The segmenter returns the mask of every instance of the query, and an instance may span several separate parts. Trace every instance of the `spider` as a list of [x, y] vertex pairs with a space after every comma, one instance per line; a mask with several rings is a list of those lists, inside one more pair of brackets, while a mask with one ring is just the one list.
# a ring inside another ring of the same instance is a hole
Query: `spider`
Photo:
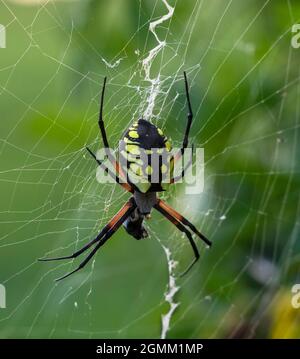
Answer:
[[[199, 252], [191, 234], [190, 230], [206, 243], [209, 247], [211, 243], [193, 224], [172, 208], [164, 201], [157, 196], [157, 193], [164, 191], [162, 184], [162, 172], [166, 172], [166, 166], [160, 159], [159, 166], [159, 180], [154, 184], [149, 176], [152, 170], [151, 166], [141, 160], [141, 150], [145, 151], [148, 155], [153, 153], [154, 147], [160, 154], [163, 151], [170, 153], [171, 149], [171, 145], [167, 138], [160, 129], [147, 120], [140, 119], [129, 128], [120, 142], [121, 155], [118, 160], [110, 151], [103, 119], [103, 106], [106, 81], [107, 80], [105, 76], [100, 101], [100, 109], [98, 122], [101, 135], [107, 158], [115, 170], [115, 174], [87, 147], [88, 151], [102, 169], [127, 191], [133, 194], [131, 197], [95, 238], [80, 249], [72, 254], [67, 256], [52, 258], [42, 258], [38, 261], [50, 261], [74, 259], [95, 245], [86, 258], [81, 262], [77, 268], [61, 277], [55, 280], [59, 281], [66, 278], [85, 267], [99, 249], [102, 246], [108, 241], [119, 228], [123, 225], [128, 234], [139, 240], [148, 236], [148, 234], [143, 224], [145, 219], [149, 219], [153, 208], [159, 212], [182, 232], [187, 236], [194, 253], [195, 258], [187, 268], [181, 275], [185, 274], [189, 271], [199, 258]], [[186, 128], [181, 149], [171, 159], [168, 166], [170, 167], [183, 156], [184, 152], [188, 145], [188, 139], [193, 117], [186, 72], [184, 72], [184, 77], [186, 97], [188, 109]], [[130, 173], [136, 176], [140, 176], [146, 172], [148, 182], [142, 184], [134, 183], [131, 179]], [[179, 179], [184, 178], [184, 172], [191, 163], [190, 161], [177, 177], [172, 175], [169, 180], [169, 184], [177, 183]], [[128, 172], [125, 177], [123, 163], [126, 158]]]

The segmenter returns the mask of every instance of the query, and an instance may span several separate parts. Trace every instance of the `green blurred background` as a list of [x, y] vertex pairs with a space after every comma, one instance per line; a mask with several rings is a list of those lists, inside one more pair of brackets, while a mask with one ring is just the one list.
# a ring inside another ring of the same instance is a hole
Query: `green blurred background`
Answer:
[[[35, 259], [47, 255], [57, 256], [70, 253], [95, 236], [129, 196], [114, 185], [100, 185], [96, 180], [94, 163], [84, 151], [87, 144], [95, 150], [101, 146], [97, 125], [98, 99], [104, 76], [108, 76], [105, 119], [111, 144], [116, 147], [122, 132], [145, 107], [149, 88], [142, 65], [150, 50], [158, 44], [148, 25], [168, 12], [162, 1], [121, 0], [33, 1], [20, 0], [0, 2], [0, 23], [6, 27], [7, 47], [0, 50], [1, 157], [0, 180], [1, 195], [0, 280], [7, 290], [7, 309], [0, 309], [0, 337], [6, 338], [158, 338], [161, 334], [161, 316], [170, 310], [164, 296], [169, 280], [166, 256], [162, 246], [167, 246], [178, 263], [176, 274], [191, 261], [192, 253], [186, 239], [156, 213], [149, 223], [151, 238], [137, 242], [121, 229], [97, 255], [96, 260], [82, 271], [57, 285], [53, 280], [73, 268], [78, 263], [37, 263]], [[291, 47], [291, 26], [300, 21], [300, 3], [296, 1], [226, 0], [168, 1], [175, 8], [173, 17], [156, 28], [157, 36], [167, 43], [151, 65], [151, 77], [160, 75], [161, 87], [155, 103], [153, 120], [179, 145], [183, 135], [186, 112], [182, 71], [187, 71], [191, 86], [191, 96], [195, 117], [191, 132], [191, 142], [205, 150], [205, 191], [198, 196], [185, 194], [185, 184], [179, 184], [163, 197], [192, 221], [214, 242], [208, 251], [197, 241], [203, 257], [186, 277], [177, 279], [178, 290], [174, 300], [180, 304], [172, 316], [167, 338], [296, 338], [300, 336], [300, 310], [291, 306], [291, 286], [300, 281], [299, 202], [300, 50]]]

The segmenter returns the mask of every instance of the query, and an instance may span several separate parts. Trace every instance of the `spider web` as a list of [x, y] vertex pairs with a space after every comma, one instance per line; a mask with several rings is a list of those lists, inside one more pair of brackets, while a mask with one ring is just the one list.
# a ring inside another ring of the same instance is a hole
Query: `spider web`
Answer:
[[[2, 1], [0, 3], [1, 21], [7, 31], [7, 48], [1, 50], [0, 74], [1, 124], [1, 194], [0, 281], [7, 289], [7, 308], [0, 311], [0, 337], [84, 337], [91, 338], [258, 337], [299, 336], [299, 330], [293, 329], [299, 321], [299, 314], [290, 307], [290, 288], [299, 278], [299, 160], [300, 90], [299, 51], [290, 47], [291, 27], [300, 20], [300, 6], [294, 2], [197, 0], [193, 2], [174, 0], [105, 2], [87, 1]], [[162, 197], [192, 221], [214, 244], [210, 251], [198, 243], [202, 258], [188, 275], [180, 279], [177, 274], [193, 257], [185, 237], [156, 213], [148, 224], [150, 239], [135, 242], [121, 229], [97, 255], [89, 266], [64, 282], [54, 283], [54, 279], [75, 267], [77, 263], [37, 263], [36, 258], [72, 253], [96, 235], [128, 197], [116, 184], [97, 184], [95, 164], [84, 151], [87, 144], [96, 150], [101, 146], [97, 122], [100, 91], [104, 76], [108, 76], [104, 115], [110, 145], [116, 147], [123, 130], [135, 119], [143, 114], [171, 134], [175, 146], [181, 143], [187, 113], [182, 72], [188, 72], [194, 116], [190, 143], [205, 149], [205, 191], [199, 195], [186, 195], [184, 183], [173, 187]], [[276, 324], [284, 319], [286, 333], [279, 333]]]

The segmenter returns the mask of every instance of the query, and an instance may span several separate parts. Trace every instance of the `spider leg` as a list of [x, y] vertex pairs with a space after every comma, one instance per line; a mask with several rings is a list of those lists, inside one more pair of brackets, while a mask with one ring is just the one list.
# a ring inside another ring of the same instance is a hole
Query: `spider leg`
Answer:
[[[181, 149], [175, 154], [174, 159], [175, 163], [177, 161], [183, 156], [185, 148], [187, 148], [188, 144], [188, 142], [189, 134], [193, 118], [193, 114], [191, 104], [189, 92], [189, 88], [187, 78], [186, 72], [184, 70], [184, 75], [185, 89], [187, 102], [188, 110], [186, 127]], [[183, 172], [184, 174], [184, 170], [183, 168]], [[175, 183], [173, 182], [172, 182], [170, 183]], [[181, 178], [184, 176], [180, 177]]]
[[45, 261], [43, 262], [50, 261], [56, 261], [70, 259], [74, 259], [78, 257], [79, 255], [83, 253], [87, 250], [94, 244], [100, 240], [109, 230], [109, 226], [107, 224], [96, 237], [79, 250], [70, 255], [66, 256], [50, 258], [41, 258], [37, 260], [40, 261]]
[[186, 274], [193, 266], [198, 260], [200, 256], [199, 252], [190, 232], [185, 228], [183, 224], [178, 221], [175, 217], [161, 206], [160, 206], [159, 202], [153, 207], [158, 211], [181, 231], [181, 232], [185, 233], [188, 238], [193, 250], [195, 257], [191, 264], [187, 267], [185, 271], [180, 274], [180, 276], [182, 276]]
[[162, 208], [173, 216], [180, 222], [188, 227], [199, 237], [209, 246], [213, 245], [212, 244], [212, 242], [207, 239], [202, 233], [198, 231], [196, 227], [189, 221], [178, 212], [171, 207], [165, 202], [164, 201], [159, 199], [157, 203], [157, 207], [158, 205], [161, 209]]
[[188, 108], [187, 121], [187, 123], [184, 138], [183, 140], [182, 149], [184, 149], [187, 147], [188, 143], [188, 139], [191, 126], [193, 117], [193, 114], [190, 100], [189, 89], [186, 73], [184, 70], [184, 78], [186, 95]]
[[[107, 138], [105, 127], [103, 119], [103, 113], [104, 97], [107, 78], [105, 76], [100, 100], [100, 107], [98, 123], [102, 138], [106, 154], [108, 158], [108, 159], [115, 169], [117, 177], [121, 176], [124, 178], [126, 178], [122, 168], [119, 163], [112, 154], [110, 150], [109, 145]], [[131, 182], [127, 179], [128, 184], [133, 188], [138, 189]]]
[[170, 180], [170, 184], [173, 184], [180, 181], [185, 175], [185, 174], [189, 168], [192, 164], [192, 158], [194, 150], [194, 145], [192, 145], [192, 155], [189, 159], [188, 163], [186, 165], [182, 170], [180, 174], [176, 176], [171, 178]]
[[53, 258], [42, 258], [37, 260], [42, 261], [55, 261], [59, 260], [72, 259], [76, 258], [81, 254], [90, 248], [92, 245], [101, 240], [101, 238], [107, 234], [118, 222], [118, 220], [122, 218], [131, 208], [135, 208], [131, 201], [128, 201], [120, 210], [109, 222], [101, 231], [97, 236], [97, 237], [92, 240], [79, 250], [68, 256], [57, 257]]
[[55, 281], [59, 281], [66, 278], [85, 267], [86, 265], [92, 258], [96, 253], [100, 247], [104, 245], [109, 238], [117, 231], [122, 224], [130, 215], [134, 210], [136, 206], [131, 202], [133, 201], [129, 201], [122, 209], [113, 219], [110, 223], [109, 229], [105, 235], [99, 241], [95, 247], [90, 253], [79, 265], [76, 269], [72, 271], [57, 279]]
[[100, 106], [98, 123], [102, 138], [104, 147], [109, 160], [112, 164], [116, 170], [118, 176], [120, 171], [120, 167], [117, 163], [110, 151], [109, 144], [107, 138], [105, 127], [103, 119], [103, 113], [104, 97], [107, 78], [106, 76], [104, 79], [101, 95], [100, 102]]
[[133, 188], [132, 187], [129, 183], [121, 181], [118, 175], [116, 175], [106, 166], [101, 161], [97, 159], [96, 155], [87, 147], [86, 148], [87, 150], [90, 154], [95, 160], [102, 169], [106, 172], [119, 184], [126, 190], [130, 192], [133, 192]]
[[106, 132], [103, 119], [103, 107], [105, 90], [107, 78], [106, 76], [104, 79], [101, 96], [100, 103], [100, 107], [98, 123], [101, 133], [104, 146], [106, 147], [104, 148], [109, 148]]

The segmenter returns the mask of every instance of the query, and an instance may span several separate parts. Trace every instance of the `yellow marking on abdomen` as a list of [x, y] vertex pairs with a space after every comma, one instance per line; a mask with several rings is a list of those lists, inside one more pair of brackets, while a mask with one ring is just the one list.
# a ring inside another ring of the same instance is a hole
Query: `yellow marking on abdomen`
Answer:
[[123, 150], [120, 152], [121, 154], [124, 158], [126, 160], [129, 162], [133, 162], [136, 163], [141, 166], [142, 164], [143, 166], [143, 161], [139, 158], [138, 158], [135, 156]]
[[157, 130], [159, 134], [159, 135], [163, 136], [163, 131], [159, 128], [157, 128]]
[[171, 143], [168, 141], [165, 142], [165, 146], [168, 152], [169, 151], [172, 149]]
[[127, 144], [125, 147], [126, 151], [130, 153], [131, 154], [135, 155], [139, 155], [140, 154], [140, 150], [138, 146], [137, 145]]
[[161, 167], [161, 173], [163, 174], [167, 172], [168, 168], [164, 163]]
[[153, 172], [153, 170], [151, 166], [149, 165], [145, 168], [145, 172], [147, 175], [151, 175]]
[[124, 139], [123, 139], [126, 144], [131, 144], [136, 145], [136, 142], [134, 142], [130, 139], [128, 137], [124, 137]]
[[130, 166], [130, 168], [136, 175], [141, 176], [142, 176], [142, 169], [140, 165], [139, 167], [139, 165], [135, 163], [131, 163]]
[[131, 130], [130, 132], [129, 130], [129, 134], [128, 132], [129, 137], [133, 138], [137, 139], [135, 138], [139, 138], [139, 135], [137, 131], [133, 130]]

